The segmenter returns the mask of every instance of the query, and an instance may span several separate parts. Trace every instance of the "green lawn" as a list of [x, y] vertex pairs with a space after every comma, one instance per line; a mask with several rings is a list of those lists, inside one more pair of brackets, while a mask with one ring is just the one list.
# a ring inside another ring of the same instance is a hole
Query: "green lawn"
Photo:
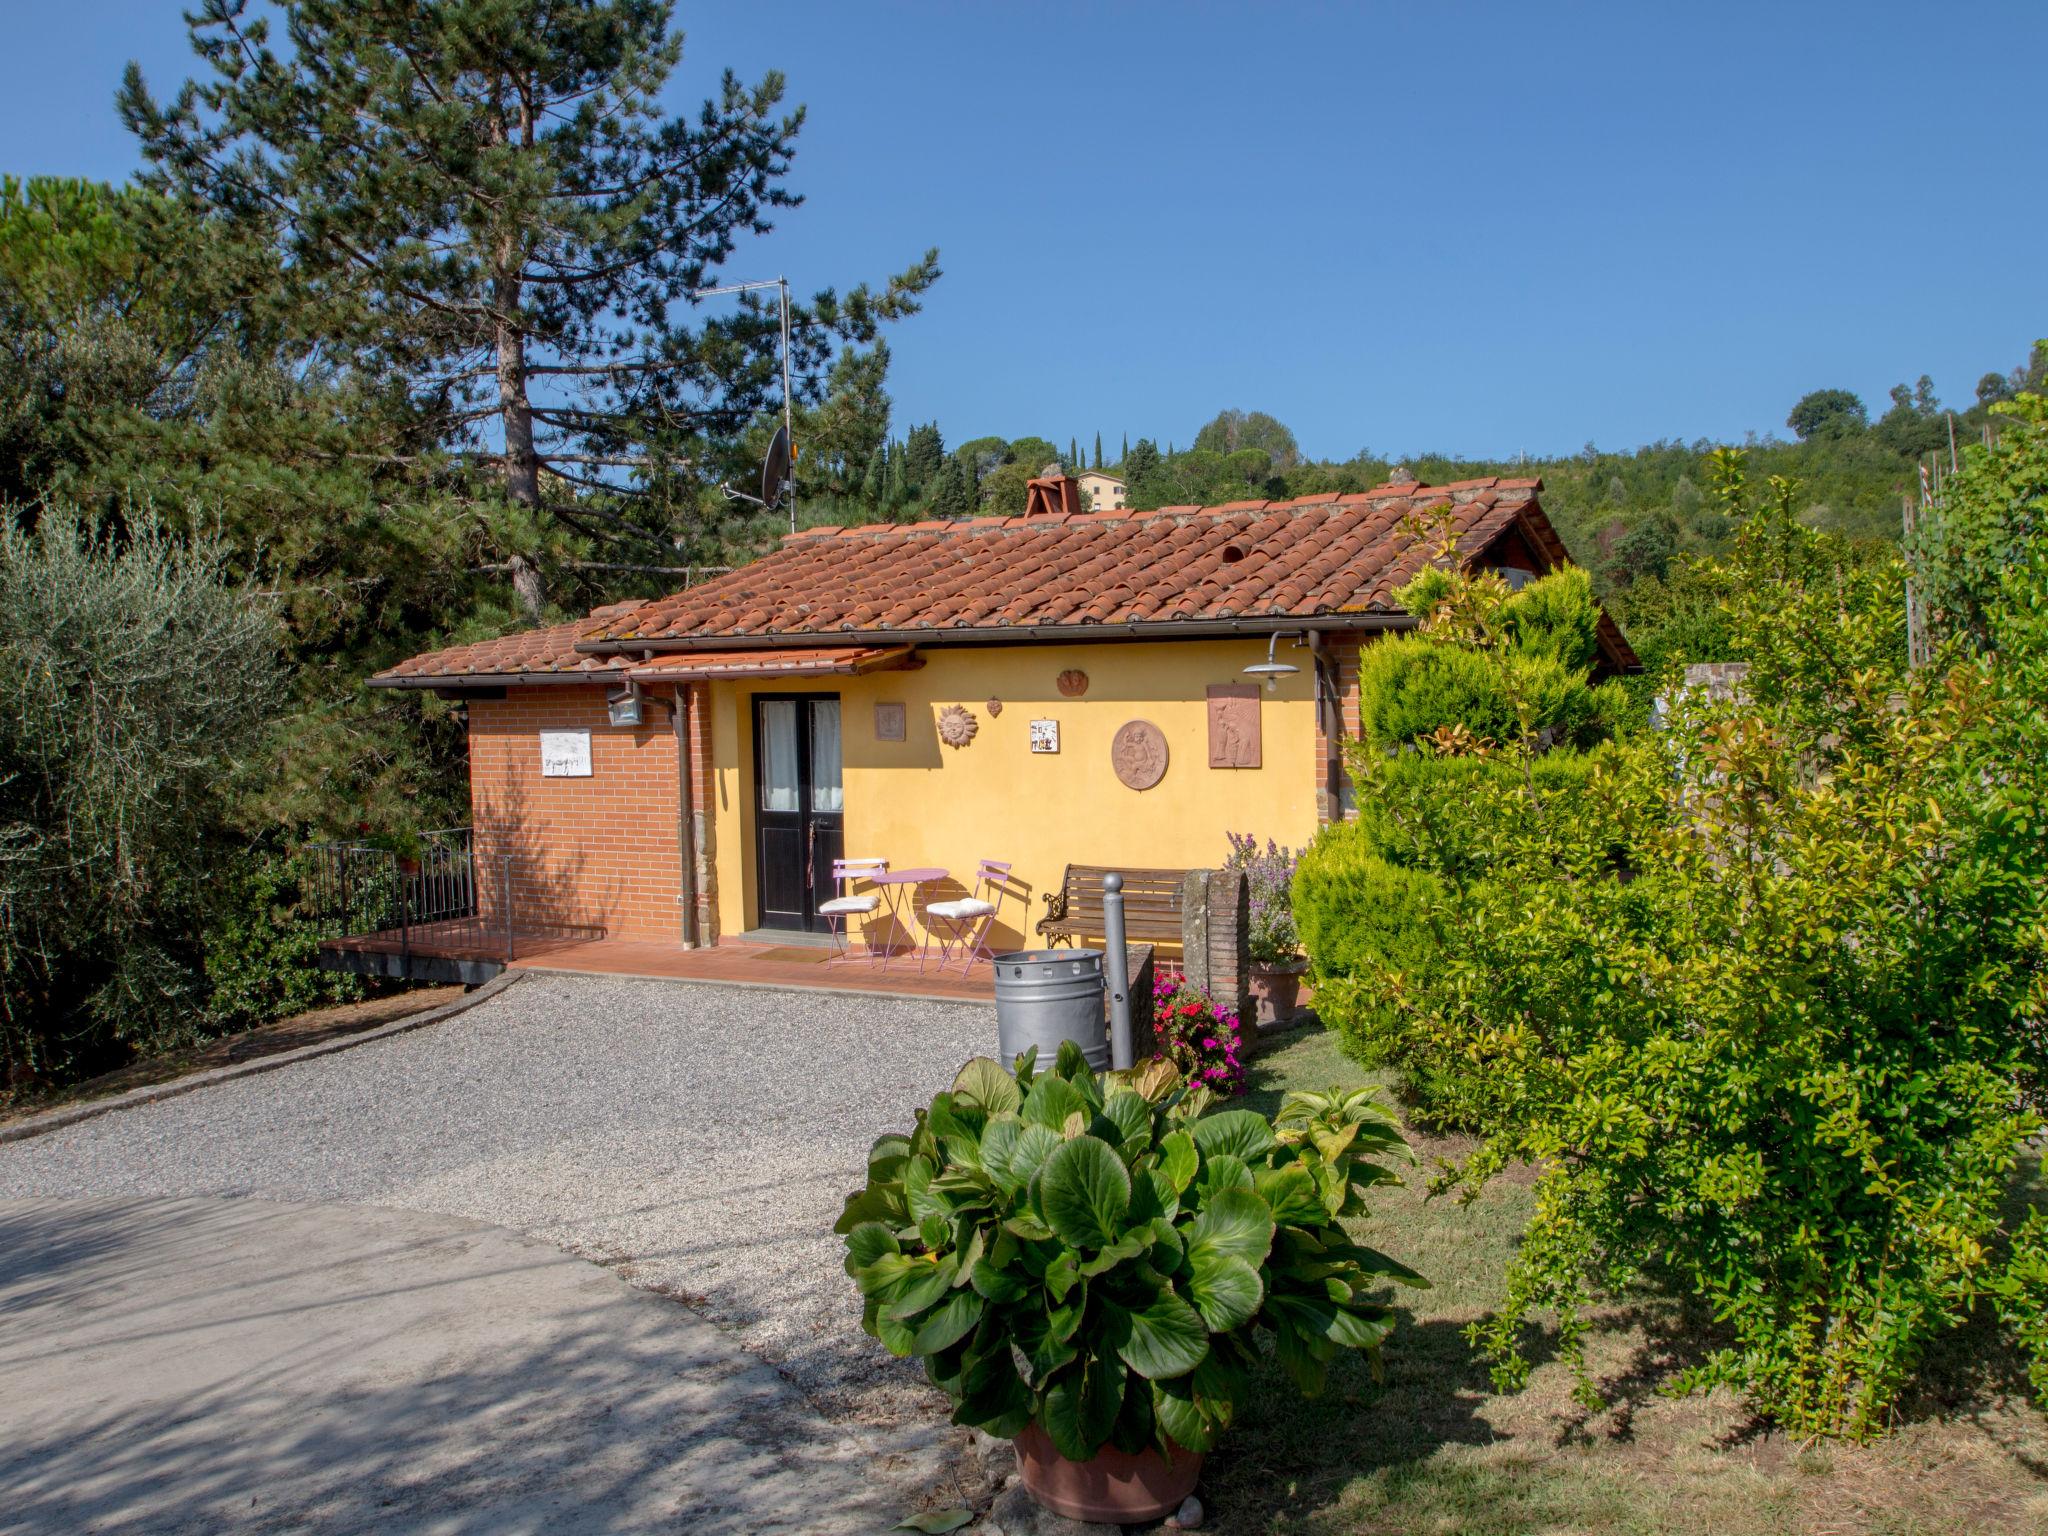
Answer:
[[[1433, 1536], [1515, 1536], [1539, 1532], [1701, 1532], [1721, 1536], [1844, 1533], [2048, 1532], [2048, 1421], [2018, 1394], [2024, 1377], [1984, 1330], [1966, 1330], [1889, 1439], [1870, 1447], [1805, 1449], [1758, 1428], [1728, 1396], [1672, 1401], [1655, 1390], [1671, 1364], [1697, 1350], [1702, 1330], [1653, 1297], [1609, 1310], [1589, 1346], [1613, 1407], [1590, 1416], [1571, 1402], [1566, 1368], [1542, 1363], [1525, 1393], [1498, 1398], [1461, 1330], [1497, 1300], [1503, 1269], [1529, 1205], [1527, 1180], [1500, 1180], [1472, 1205], [1422, 1198], [1430, 1162], [1463, 1154], [1465, 1144], [1415, 1136], [1423, 1166], [1404, 1189], [1385, 1191], [1357, 1234], [1431, 1276], [1433, 1289], [1397, 1293], [1402, 1322], [1386, 1348], [1382, 1381], [1354, 1359], [1336, 1373], [1324, 1398], [1302, 1401], [1274, 1372], [1204, 1471], [1204, 1491], [1220, 1533], [1429, 1533]], [[1330, 1034], [1301, 1033], [1254, 1064], [1252, 1105], [1270, 1113], [1288, 1088], [1385, 1081], [1345, 1059]]]

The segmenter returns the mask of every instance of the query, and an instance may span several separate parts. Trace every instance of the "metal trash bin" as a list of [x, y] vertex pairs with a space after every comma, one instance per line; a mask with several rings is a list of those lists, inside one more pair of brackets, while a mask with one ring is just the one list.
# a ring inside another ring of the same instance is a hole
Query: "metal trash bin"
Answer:
[[1102, 951], [1083, 949], [1058, 949], [1000, 953], [993, 958], [999, 1057], [1006, 1067], [1014, 1064], [1015, 1057], [1035, 1044], [1039, 1070], [1049, 1069], [1063, 1041], [1071, 1040], [1081, 1049], [1092, 1070], [1107, 1070], [1110, 1054], [1104, 1007], [1105, 984]]

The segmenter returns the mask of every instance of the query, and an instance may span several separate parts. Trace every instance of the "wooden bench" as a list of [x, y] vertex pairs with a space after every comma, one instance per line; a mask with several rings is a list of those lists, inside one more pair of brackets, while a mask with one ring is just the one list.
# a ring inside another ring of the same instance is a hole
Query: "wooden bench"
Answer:
[[[1125, 869], [1117, 870], [1122, 876], [1127, 941], [1178, 946], [1182, 943], [1183, 885], [1190, 871], [1171, 869]], [[1113, 867], [1067, 865], [1059, 891], [1046, 893], [1047, 915], [1035, 925], [1051, 945], [1104, 935], [1103, 878]]]

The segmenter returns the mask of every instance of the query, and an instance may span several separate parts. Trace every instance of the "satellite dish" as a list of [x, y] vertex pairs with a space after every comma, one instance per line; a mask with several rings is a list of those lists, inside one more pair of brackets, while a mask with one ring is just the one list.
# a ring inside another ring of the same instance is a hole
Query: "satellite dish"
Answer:
[[768, 448], [763, 462], [761, 482], [761, 504], [767, 508], [774, 508], [782, 498], [788, 484], [791, 461], [791, 442], [787, 424], [777, 428]]

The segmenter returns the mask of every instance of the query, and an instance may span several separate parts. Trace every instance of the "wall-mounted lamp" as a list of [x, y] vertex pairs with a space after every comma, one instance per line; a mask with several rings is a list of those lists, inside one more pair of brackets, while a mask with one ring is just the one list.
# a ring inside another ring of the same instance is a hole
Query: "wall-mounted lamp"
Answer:
[[1269, 638], [1268, 656], [1264, 662], [1251, 664], [1243, 669], [1245, 674], [1264, 679], [1268, 692], [1277, 692], [1279, 677], [1286, 675], [1297, 674], [1301, 669], [1294, 664], [1278, 662], [1275, 655], [1279, 634], [1276, 630]]

